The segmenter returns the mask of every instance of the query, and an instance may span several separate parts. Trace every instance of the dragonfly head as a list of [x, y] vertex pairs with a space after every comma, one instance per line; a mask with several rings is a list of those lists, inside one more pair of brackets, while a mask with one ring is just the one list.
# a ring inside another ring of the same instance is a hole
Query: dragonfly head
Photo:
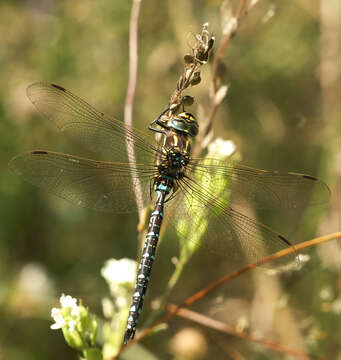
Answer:
[[168, 125], [169, 127], [181, 132], [188, 134], [192, 137], [194, 137], [198, 134], [199, 126], [197, 121], [194, 115], [188, 112], [182, 112], [169, 120]]

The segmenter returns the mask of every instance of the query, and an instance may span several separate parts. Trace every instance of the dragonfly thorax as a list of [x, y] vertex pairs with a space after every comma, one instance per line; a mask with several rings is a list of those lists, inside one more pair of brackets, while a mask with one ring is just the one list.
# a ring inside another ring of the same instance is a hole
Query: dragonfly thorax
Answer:
[[169, 130], [162, 140], [161, 151], [157, 159], [157, 168], [158, 170], [153, 183], [159, 184], [162, 183], [174, 189], [177, 180], [181, 180], [184, 176], [186, 167], [190, 160], [191, 144], [189, 135], [185, 133], [179, 133], [173, 130]]
[[178, 149], [170, 149], [167, 153], [165, 157], [162, 159], [158, 165], [158, 171], [160, 176], [165, 179], [176, 180], [180, 180], [184, 175], [185, 168], [189, 161], [189, 154], [180, 152]]

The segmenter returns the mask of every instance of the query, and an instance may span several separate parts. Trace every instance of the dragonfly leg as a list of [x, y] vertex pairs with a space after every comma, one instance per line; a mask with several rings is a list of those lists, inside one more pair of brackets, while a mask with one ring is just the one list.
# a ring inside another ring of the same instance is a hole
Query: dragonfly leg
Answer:
[[[160, 121], [161, 117], [168, 111], [170, 107], [169, 104], [168, 104], [158, 117], [153, 120], [148, 126], [149, 130], [167, 135], [167, 132], [163, 129], [169, 130], [169, 127], [164, 124], [164, 123]], [[155, 124], [163, 128], [162, 130], [156, 128], [152, 126]]]

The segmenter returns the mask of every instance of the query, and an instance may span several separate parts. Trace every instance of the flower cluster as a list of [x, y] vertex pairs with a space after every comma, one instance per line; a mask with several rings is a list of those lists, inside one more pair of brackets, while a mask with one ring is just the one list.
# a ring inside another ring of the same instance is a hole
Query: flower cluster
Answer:
[[103, 358], [108, 359], [114, 358], [117, 355], [122, 344], [122, 335], [125, 329], [130, 305], [131, 297], [136, 277], [136, 261], [126, 258], [119, 259], [121, 260], [111, 259], [107, 261], [101, 271], [102, 276], [103, 276], [110, 288], [111, 298], [103, 298], [102, 303], [104, 317], [111, 322], [105, 322], [103, 329], [103, 337], [104, 341], [103, 352]]
[[133, 260], [127, 258], [123, 258], [119, 260], [113, 259], [108, 260], [105, 264], [101, 271], [102, 275], [107, 282], [110, 288], [110, 291], [115, 303], [115, 306], [119, 309], [128, 305], [129, 305], [129, 296], [132, 291], [136, 276], [136, 262]]
[[81, 304], [77, 304], [77, 300], [69, 295], [62, 294], [60, 300], [61, 308], [52, 308], [51, 315], [55, 323], [51, 325], [51, 329], [55, 330], [60, 329], [62, 330], [65, 339], [69, 346], [83, 352], [84, 358], [87, 359], [100, 359], [102, 358], [100, 350], [94, 347], [97, 334], [98, 324], [95, 318], [90, 316], [88, 309]]
[[231, 140], [223, 140], [223, 139], [219, 137], [212, 142], [208, 145], [208, 151], [207, 158], [213, 158], [222, 159], [222, 160], [226, 159], [234, 154], [236, 150], [236, 146], [234, 142]]

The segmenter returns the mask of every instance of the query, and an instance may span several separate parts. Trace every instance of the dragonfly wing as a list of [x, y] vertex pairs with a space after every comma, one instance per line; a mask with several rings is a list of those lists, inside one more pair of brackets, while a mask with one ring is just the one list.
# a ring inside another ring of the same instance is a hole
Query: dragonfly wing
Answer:
[[298, 209], [310, 205], [327, 203], [330, 197], [330, 191], [327, 185], [321, 180], [309, 175], [294, 173], [281, 173], [274, 171], [268, 171], [256, 169], [234, 163], [233, 161], [223, 161], [215, 159], [202, 159], [193, 162], [190, 166], [191, 174], [190, 176], [208, 189], [211, 193], [215, 193], [217, 188], [221, 187], [225, 187], [223, 197], [235, 206], [243, 206], [247, 205], [260, 209]]
[[[179, 184], [181, 192], [167, 210], [171, 221], [180, 237], [185, 241], [190, 241], [198, 244], [221, 256], [228, 258], [230, 263], [240, 266], [260, 260], [273, 253], [291, 246], [290, 242], [285, 237], [263, 224], [245, 215], [225, 204], [219, 201], [207, 191], [203, 191], [195, 182], [187, 179]], [[285, 259], [277, 263], [281, 265], [295, 260], [296, 253], [283, 258]]]
[[[17, 156], [11, 160], [10, 166], [17, 174], [22, 176], [27, 181], [51, 193], [69, 201], [79, 206], [90, 208], [95, 210], [124, 213], [133, 211], [140, 207], [145, 207], [149, 199], [149, 185], [153, 170], [152, 166], [142, 165], [137, 165], [132, 168], [127, 164], [102, 162], [65, 154], [41, 150], [37, 150], [24, 153]], [[136, 195], [135, 191], [139, 188], [142, 190]], [[140, 197], [140, 201], [137, 203], [136, 196]]]
[[83, 100], [69, 91], [58, 85], [45, 82], [39, 82], [31, 85], [27, 88], [27, 95], [31, 102], [35, 105], [39, 112], [54, 122], [57, 127], [65, 133], [84, 143], [88, 148], [101, 156], [101, 159], [112, 161], [127, 162], [132, 160], [133, 152], [132, 148], [135, 148], [136, 162], [144, 162], [149, 160], [158, 149], [152, 145], [155, 141], [149, 134], [144, 133], [100, 112]]

